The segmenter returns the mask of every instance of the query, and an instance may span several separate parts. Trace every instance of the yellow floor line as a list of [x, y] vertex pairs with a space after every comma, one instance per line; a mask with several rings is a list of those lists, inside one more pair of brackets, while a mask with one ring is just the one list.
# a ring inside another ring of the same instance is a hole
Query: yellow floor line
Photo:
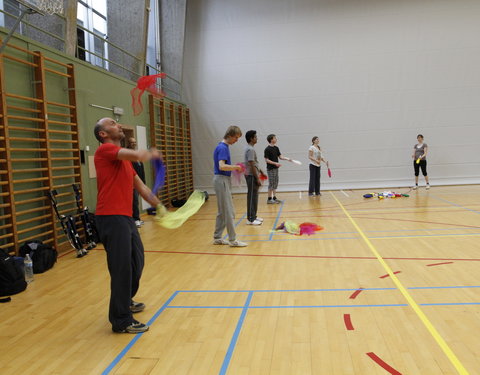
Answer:
[[380, 262], [399, 290], [405, 298], [410, 306], [415, 312], [440, 347], [449, 359], [460, 375], [468, 375], [468, 372], [433, 325], [414, 300], [390, 268], [367, 237], [348, 212], [342, 204], [332, 192], [330, 193], [358, 232], [367, 245], [378, 260]]

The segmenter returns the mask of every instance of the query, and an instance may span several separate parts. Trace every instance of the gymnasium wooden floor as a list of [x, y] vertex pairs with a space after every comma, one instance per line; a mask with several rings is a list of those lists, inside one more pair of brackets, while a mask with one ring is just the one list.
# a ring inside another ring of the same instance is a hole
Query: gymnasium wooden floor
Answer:
[[[0, 305], [0, 374], [196, 374], [301, 374], [341, 375], [352, 374], [401, 374], [405, 375], [480, 374], [480, 258], [478, 241], [480, 237], [480, 186], [435, 187], [411, 192], [409, 198], [377, 200], [363, 198], [364, 191], [342, 191], [324, 192], [322, 197], [311, 198], [297, 193], [279, 194], [284, 204], [267, 206], [265, 193], [260, 195], [259, 214], [266, 220], [261, 227], [245, 226], [245, 195], [234, 195], [239, 238], [250, 244], [245, 249], [211, 245], [216, 207], [215, 197], [211, 198], [194, 217], [178, 230], [171, 231], [159, 227], [148, 218], [141, 232], [146, 252], [146, 266], [137, 300], [147, 303], [147, 309], [136, 318], [151, 325], [150, 331], [142, 335], [112, 334], [107, 318], [109, 280], [103, 250], [94, 250], [86, 258], [76, 259], [71, 253], [61, 257], [54, 268], [36, 279], [26, 292], [13, 297], [11, 303]], [[311, 237], [272, 233], [273, 228], [286, 219], [298, 222], [311, 221], [324, 226], [324, 230]]]

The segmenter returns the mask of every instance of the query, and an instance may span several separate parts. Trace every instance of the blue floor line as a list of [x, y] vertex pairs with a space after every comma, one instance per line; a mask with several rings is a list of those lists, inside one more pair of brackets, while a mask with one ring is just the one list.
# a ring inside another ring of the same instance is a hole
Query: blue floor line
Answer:
[[[480, 228], [456, 227], [454, 228], [435, 228], [427, 229], [429, 228], [421, 229], [415, 229], [395, 230], [381, 230], [363, 231], [368, 233], [383, 232], [407, 232], [428, 231], [439, 231], [460, 230], [476, 230]], [[330, 232], [329, 234], [336, 234], [331, 232]], [[352, 233], [356, 233], [354, 232], [349, 232]]]
[[[246, 213], [235, 223], [234, 227], [236, 228], [246, 216], [248, 214]], [[228, 233], [226, 233], [223, 238], [224, 239], [226, 239], [228, 237]]]
[[168, 309], [242, 309], [245, 307], [243, 306], [213, 306], [203, 305], [205, 306], [199, 305], [190, 305], [180, 306], [175, 305], [171, 306], [168, 306]]
[[[348, 305], [307, 305], [297, 306], [293, 305], [287, 306], [282, 306], [278, 305], [272, 306], [251, 306], [250, 304], [254, 293], [259, 292], [308, 292], [331, 291], [355, 291], [360, 290], [360, 288], [342, 288], [340, 289], [293, 289], [271, 290], [180, 290], [173, 293], [169, 298], [147, 323], [148, 325], [152, 325], [162, 312], [167, 309], [243, 309], [222, 366], [219, 374], [226, 374], [228, 367], [230, 361], [248, 309], [271, 309], [276, 308], [280, 309], [287, 308], [339, 308], [362, 307], [404, 307], [408, 304], [392, 304]], [[248, 293], [247, 299], [244, 306], [170, 306], [170, 304], [179, 293]], [[139, 333], [134, 337], [106, 368], [101, 375], [108, 375], [112, 370], [141, 337], [144, 333]], [[442, 302], [440, 303], [419, 303], [420, 306], [479, 306], [480, 302]], [[449, 286], [417, 287], [407, 287], [407, 289], [415, 290], [442, 289], [459, 289], [480, 288], [480, 284], [471, 286]], [[362, 292], [363, 291], [376, 290], [394, 290], [397, 288], [361, 288]]]
[[281, 214], [284, 205], [284, 201], [282, 201], [273, 226], [271, 230], [271, 232], [268, 240], [271, 241], [275, 232], [274, 232]]
[[277, 309], [290, 308], [340, 308], [363, 307], [405, 307], [409, 304], [401, 304], [375, 304], [353, 305], [347, 305], [349, 304], [341, 305], [298, 305], [300, 306], [292, 305], [286, 305], [258, 306], [250, 306], [250, 309], [274, 309], [279, 308]]
[[252, 298], [253, 296], [253, 292], [249, 292], [244, 306], [235, 330], [233, 335], [228, 349], [223, 362], [222, 366], [220, 370], [219, 375], [225, 375], [228, 369], [229, 364], [235, 348], [240, 332]]
[[423, 303], [419, 305], [426, 306], [451, 306], [462, 305], [460, 306], [467, 305], [480, 305], [480, 302], [468, 302], [464, 303]]
[[458, 289], [456, 288], [460, 289], [467, 288], [465, 289], [472, 288], [480, 288], [480, 286], [436, 286], [432, 287], [410, 287], [406, 289]]
[[[178, 292], [187, 293], [236, 293], [234, 292], [243, 293], [247, 293], [252, 292], [256, 293], [269, 292], [311, 292], [334, 291], [355, 291], [361, 289], [359, 288], [346, 288], [338, 289], [327, 288], [323, 289], [288, 289], [268, 290], [270, 289], [262, 290], [181, 290]], [[380, 287], [382, 288], [361, 288], [363, 290], [394, 290], [397, 288]]]
[[[358, 304], [324, 305], [274, 305], [268, 306], [264, 305], [254, 306], [249, 306], [248, 309], [265, 309], [308, 308], [348, 308], [371, 307], [406, 307], [410, 305], [402, 303], [400, 304]], [[168, 309], [245, 309], [245, 306], [168, 306]], [[439, 303], [418, 303], [418, 305], [423, 306], [457, 306], [455, 305], [464, 306], [473, 306], [480, 305], [480, 302], [443, 302]]]
[[[110, 372], [133, 346], [140, 338], [144, 333], [140, 333], [135, 335], [135, 336], [125, 347], [109, 365], [102, 373], [102, 375], [106, 375], [110, 373]], [[162, 306], [153, 316], [148, 322], [147, 325], [151, 325], [158, 317], [168, 306], [178, 294], [178, 291], [175, 291], [170, 297]]]
[[[298, 238], [298, 236], [291, 235], [291, 237], [284, 239], [261, 239], [249, 240], [249, 242], [267, 242], [271, 241], [275, 242], [290, 241], [314, 241], [337, 240], [355, 240], [360, 238], [358, 237], [328, 237], [324, 238], [320, 237], [302, 238]], [[401, 238], [419, 238], [445, 236], [476, 236], [480, 235], [480, 231], [479, 233], [456, 233], [434, 234], [429, 234], [407, 235], [378, 236], [368, 236], [369, 239], [385, 239], [394, 238], [392, 239]], [[478, 229], [477, 227], [473, 229]], [[270, 236], [274, 235], [272, 233]]]
[[[464, 230], [477, 230], [480, 228], [474, 228], [456, 227], [454, 228], [435, 228], [427, 229], [429, 228], [421, 229], [415, 229], [393, 230], [379, 230], [363, 231], [366, 233], [385, 233], [408, 232], [413, 232], [436, 231], [441, 231]], [[354, 231], [346, 232], [325, 232], [323, 231], [315, 234], [321, 236], [339, 234], [358, 234], [358, 232], [352, 232]], [[240, 237], [251, 237], [266, 236], [270, 236], [270, 233], [261, 233], [257, 234], [249, 234], [237, 235]], [[290, 235], [287, 233], [283, 233], [279, 232], [274, 234], [278, 236], [285, 235]]]
[[292, 234], [290, 238], [284, 239], [272, 239], [272, 238], [275, 233], [271, 232], [269, 239], [262, 240], [262, 239], [253, 240], [249, 240], [249, 242], [267, 242], [271, 241], [272, 242], [293, 241], [310, 241], [331, 240], [338, 240], [355, 239], [357, 240], [361, 238], [359, 237], [345, 237], [323, 238], [318, 237], [308, 238], [298, 238], [298, 236], [293, 235]]
[[[436, 237], [440, 235], [438, 234], [420, 234], [416, 235], [403, 235], [383, 236], [370, 236], [367, 238], [372, 239], [376, 239], [395, 238], [403, 238], [401, 237], [409, 238], [413, 238], [432, 237]], [[448, 233], [444, 234], [439, 234], [442, 236], [473, 236], [480, 235], [480, 233]]]
[[429, 194], [429, 196], [437, 200], [439, 200], [450, 204], [451, 205], [467, 210], [475, 213], [480, 214], [480, 211], [474, 210], [458, 204], [454, 203], [442, 198], [440, 198], [432, 194]]

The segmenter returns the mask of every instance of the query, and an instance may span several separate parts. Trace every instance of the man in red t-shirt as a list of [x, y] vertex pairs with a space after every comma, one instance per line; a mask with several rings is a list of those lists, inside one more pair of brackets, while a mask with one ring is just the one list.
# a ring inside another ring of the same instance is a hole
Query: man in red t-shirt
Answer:
[[94, 161], [97, 175], [97, 187], [98, 191], [96, 211], [96, 222], [100, 237], [106, 251], [108, 267], [111, 279], [111, 292], [109, 312], [109, 318], [114, 332], [125, 333], [137, 333], [147, 331], [149, 327], [133, 319], [132, 313], [139, 312], [145, 308], [144, 304], [132, 300], [138, 289], [144, 263], [144, 251], [142, 242], [132, 216], [133, 188], [137, 190], [140, 195], [153, 206], [160, 203], [150, 190], [142, 181], [132, 167], [131, 161], [147, 161], [153, 158], [160, 158], [158, 151], [132, 150], [121, 147], [121, 140], [125, 138], [121, 125], [111, 118], [103, 118], [96, 123], [94, 131], [95, 136], [101, 144], [95, 153]]

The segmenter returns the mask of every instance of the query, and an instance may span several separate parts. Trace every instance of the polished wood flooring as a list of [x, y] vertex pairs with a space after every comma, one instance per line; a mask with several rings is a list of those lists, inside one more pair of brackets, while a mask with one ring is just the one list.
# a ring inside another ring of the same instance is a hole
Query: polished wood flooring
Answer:
[[[266, 194], [260, 195], [259, 214], [265, 221], [261, 227], [246, 226], [246, 195], [234, 195], [238, 238], [248, 243], [248, 248], [211, 245], [216, 209], [215, 196], [193, 217], [178, 230], [162, 229], [148, 217], [140, 230], [146, 250], [146, 264], [139, 292], [135, 299], [146, 303], [146, 310], [136, 315], [137, 320], [150, 323], [150, 331], [142, 335], [112, 334], [107, 318], [109, 279], [103, 250], [99, 247], [84, 258], [77, 260], [71, 252], [62, 256], [53, 269], [36, 277], [25, 292], [12, 297], [12, 302], [0, 305], [0, 374], [136, 374], [242, 374], [399, 375], [480, 374], [480, 186], [433, 187], [410, 192], [410, 198], [384, 199], [363, 199], [364, 191], [325, 191], [321, 197], [309, 197], [304, 193], [279, 193], [284, 204], [266, 205]], [[313, 236], [298, 236], [271, 232], [274, 227], [286, 220], [317, 223], [325, 228]]]

